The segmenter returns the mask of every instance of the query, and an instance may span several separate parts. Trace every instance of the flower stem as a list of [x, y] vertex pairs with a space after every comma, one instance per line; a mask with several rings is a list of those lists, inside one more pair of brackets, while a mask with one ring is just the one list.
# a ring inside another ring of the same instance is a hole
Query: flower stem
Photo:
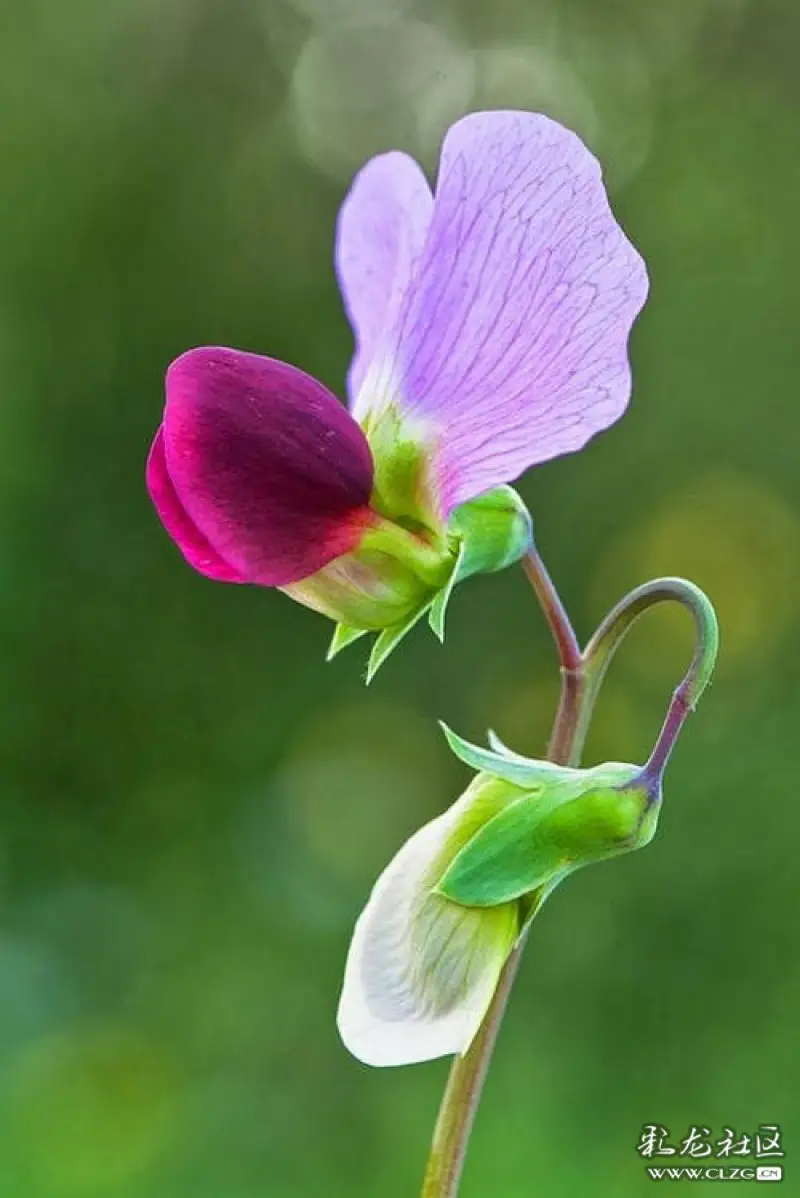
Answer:
[[522, 567], [535, 593], [547, 621], [556, 646], [562, 671], [575, 671], [580, 669], [582, 661], [580, 645], [564, 606], [548, 572], [536, 548], [532, 546], [522, 561]]
[[[559, 653], [562, 683], [559, 703], [548, 748], [548, 759], [558, 764], [579, 765], [594, 705], [610, 662], [628, 631], [644, 612], [660, 602], [675, 601], [688, 609], [696, 624], [696, 650], [687, 673], [673, 695], [662, 729], [643, 772], [656, 778], [661, 772], [684, 722], [710, 680], [718, 649], [718, 630], [713, 605], [699, 588], [681, 578], [661, 578], [633, 590], [608, 613], [582, 653], [562, 602], [538, 553], [532, 548], [522, 565], [545, 615]], [[421, 1198], [456, 1198], [471, 1131], [494, 1047], [524, 948], [527, 932], [521, 936], [505, 964], [494, 995], [481, 1026], [467, 1053], [454, 1059], [438, 1115]]]
[[536, 548], [532, 546], [522, 562], [523, 569], [532, 586], [549, 626], [558, 654], [561, 673], [561, 687], [558, 707], [547, 749], [547, 759], [559, 764], [576, 765], [575, 745], [584, 687], [582, 675], [583, 667], [580, 645], [569, 617], [549, 574]]
[[435, 1127], [421, 1198], [456, 1198], [469, 1139], [493, 1050], [522, 954], [524, 937], [514, 947], [503, 969], [489, 1009], [473, 1042], [466, 1054], [454, 1058], [450, 1071]]
[[[435, 1127], [421, 1198], [456, 1198], [470, 1135], [494, 1047], [520, 961], [528, 932], [520, 937], [506, 962], [490, 1005], [479, 1030], [468, 1051], [453, 1061]], [[559, 764], [569, 764], [573, 757], [573, 743], [581, 725], [584, 687], [580, 646], [565, 609], [538, 552], [532, 549], [523, 561], [523, 567], [546, 617], [559, 653], [562, 681], [561, 694], [548, 749], [548, 758]]]

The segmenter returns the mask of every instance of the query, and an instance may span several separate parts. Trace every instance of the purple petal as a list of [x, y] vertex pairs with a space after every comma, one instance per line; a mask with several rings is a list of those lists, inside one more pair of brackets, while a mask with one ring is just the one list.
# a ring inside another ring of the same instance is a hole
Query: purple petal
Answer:
[[152, 445], [146, 467], [146, 482], [150, 496], [166, 530], [176, 543], [191, 566], [203, 575], [218, 581], [240, 583], [246, 581], [239, 573], [219, 556], [188, 516], [176, 493], [167, 469], [164, 447], [163, 425], [158, 431]]
[[217, 578], [220, 561], [239, 580], [277, 587], [300, 581], [356, 546], [373, 517], [368, 507], [373, 475], [371, 454], [362, 431], [335, 397], [317, 381], [286, 363], [226, 348], [199, 348], [183, 354], [168, 368], [163, 433], [163, 473], [158, 465], [161, 451], [154, 445], [151, 479], [167, 475], [172, 491], [163, 485], [153, 497], [167, 528], [194, 566], [208, 547], [212, 552], [203, 571]]
[[443, 512], [523, 473], [529, 466], [578, 449], [623, 413], [631, 393], [627, 343], [632, 323], [645, 301], [648, 283], [644, 263], [611, 214], [597, 161], [575, 135], [543, 116], [518, 112], [491, 112], [467, 116], [451, 128], [444, 143], [430, 232], [418, 271], [395, 323], [395, 340], [381, 350], [393, 396], [405, 412], [433, 427], [433, 479]]
[[423, 249], [431, 217], [433, 201], [429, 185], [417, 163], [403, 153], [391, 152], [371, 160], [357, 175], [340, 211], [336, 239], [336, 266], [343, 297], [356, 340], [356, 350], [349, 373], [350, 402], [355, 403], [367, 368], [374, 357], [384, 330], [391, 326]]

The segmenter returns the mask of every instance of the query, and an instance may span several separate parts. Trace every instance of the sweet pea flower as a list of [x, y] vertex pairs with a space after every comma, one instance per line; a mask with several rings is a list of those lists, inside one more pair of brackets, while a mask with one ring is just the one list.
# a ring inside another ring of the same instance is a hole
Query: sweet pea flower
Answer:
[[646, 846], [655, 834], [661, 802], [661, 772], [624, 763], [608, 763], [589, 769], [570, 768], [525, 758], [509, 750], [490, 734], [491, 750], [473, 745], [444, 728], [450, 746], [459, 758], [479, 772], [460, 799], [411, 837], [380, 876], [355, 927], [347, 959], [337, 1022], [344, 1045], [360, 1060], [374, 1066], [402, 1065], [467, 1051], [482, 1022], [511, 949], [554, 888], [578, 868]]
[[648, 293], [645, 266], [611, 213], [598, 164], [577, 136], [542, 115], [501, 111], [470, 114], [453, 125], [444, 138], [435, 195], [418, 165], [404, 153], [390, 152], [370, 160], [357, 176], [338, 216], [336, 270], [356, 341], [348, 378], [349, 413], [323, 385], [292, 365], [229, 348], [194, 348], [177, 359], [167, 371], [165, 412], [148, 460], [147, 485], [162, 522], [190, 564], [211, 579], [279, 588], [338, 622], [330, 655], [369, 630], [379, 633], [369, 666], [372, 672], [423, 614], [440, 637], [452, 585], [473, 573], [500, 569], [523, 555], [531, 540], [530, 516], [509, 484], [534, 465], [578, 449], [621, 416], [630, 397], [628, 335]]

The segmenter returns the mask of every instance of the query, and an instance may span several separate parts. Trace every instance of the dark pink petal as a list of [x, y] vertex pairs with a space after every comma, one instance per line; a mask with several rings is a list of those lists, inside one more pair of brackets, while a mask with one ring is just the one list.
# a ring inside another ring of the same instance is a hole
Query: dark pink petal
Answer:
[[178, 546], [189, 564], [200, 573], [217, 581], [232, 582], [245, 582], [244, 578], [220, 557], [190, 519], [178, 498], [167, 470], [164, 448], [163, 425], [158, 431], [152, 445], [146, 466], [146, 482], [151, 499], [167, 531]]
[[630, 397], [627, 337], [649, 289], [644, 264], [611, 213], [597, 161], [576, 136], [544, 116], [520, 112], [488, 112], [469, 115], [451, 127], [444, 142], [430, 228], [422, 257], [394, 321], [393, 337], [384, 336], [369, 374], [381, 384], [372, 387], [369, 402], [376, 412], [388, 403], [407, 414], [410, 428], [422, 429], [433, 461], [431, 476], [444, 515], [457, 505], [518, 476], [531, 466], [580, 447], [620, 417]]
[[371, 160], [357, 175], [340, 211], [336, 239], [336, 266], [343, 298], [356, 339], [356, 350], [349, 373], [350, 400], [356, 415], [361, 416], [358, 395], [366, 370], [376, 355], [384, 330], [390, 331], [423, 249], [432, 214], [433, 200], [429, 185], [417, 163], [404, 153], [391, 152]]
[[171, 365], [167, 374], [167, 399], [163, 425], [165, 466], [175, 494], [188, 520], [221, 561], [245, 581], [280, 587], [303, 579], [356, 546], [373, 517], [367, 505], [372, 491], [373, 468], [370, 451], [361, 429], [331, 393], [312, 377], [280, 361], [231, 349], [205, 347], [186, 352]]

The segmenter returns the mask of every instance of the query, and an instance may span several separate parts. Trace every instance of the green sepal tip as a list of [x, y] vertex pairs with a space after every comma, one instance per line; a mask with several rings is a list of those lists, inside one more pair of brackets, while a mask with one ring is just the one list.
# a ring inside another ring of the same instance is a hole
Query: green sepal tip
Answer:
[[446, 613], [454, 588], [462, 576], [461, 567], [467, 555], [467, 547], [463, 541], [460, 546], [453, 570], [447, 582], [436, 595], [431, 605], [428, 618], [429, 626], [439, 641], [443, 643], [445, 635], [445, 621]]
[[502, 752], [482, 748], [460, 737], [441, 720], [440, 725], [451, 750], [457, 758], [472, 768], [482, 772], [486, 772], [529, 791], [554, 783], [582, 776], [582, 772], [571, 768], [522, 757], [503, 748]]
[[380, 668], [403, 639], [427, 612], [430, 606], [430, 600], [402, 620], [381, 632], [374, 643], [368, 661], [366, 679], [367, 685], [371, 682]]
[[348, 646], [367, 634], [368, 629], [355, 628], [340, 622], [336, 626], [326, 654], [326, 661], [329, 662]]

